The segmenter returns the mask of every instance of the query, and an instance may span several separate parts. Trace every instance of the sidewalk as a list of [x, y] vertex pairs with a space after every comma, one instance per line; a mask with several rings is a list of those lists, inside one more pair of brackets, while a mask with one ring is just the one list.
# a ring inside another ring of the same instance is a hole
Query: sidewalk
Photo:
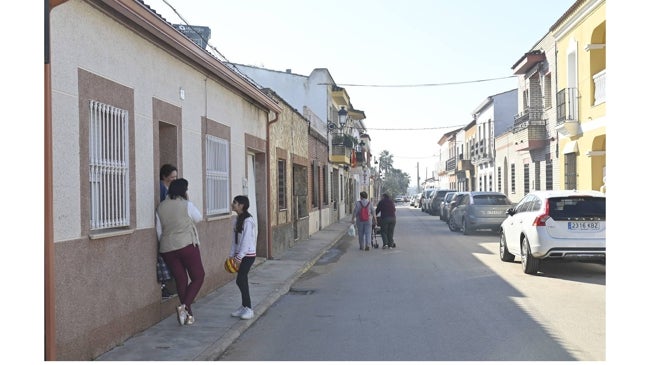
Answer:
[[350, 224], [348, 216], [313, 234], [309, 239], [301, 240], [271, 261], [258, 257], [254, 266], [249, 275], [249, 281], [252, 303], [255, 316], [252, 320], [242, 320], [229, 315], [241, 305], [240, 294], [234, 279], [213, 292], [198, 300], [192, 305], [196, 320], [195, 324], [188, 326], [179, 326], [175, 313], [162, 321], [128, 339], [122, 344], [99, 356], [95, 361], [208, 361], [215, 360], [280, 297], [289, 291], [292, 284], [304, 273], [309, 270], [328, 249], [334, 245], [345, 235]]

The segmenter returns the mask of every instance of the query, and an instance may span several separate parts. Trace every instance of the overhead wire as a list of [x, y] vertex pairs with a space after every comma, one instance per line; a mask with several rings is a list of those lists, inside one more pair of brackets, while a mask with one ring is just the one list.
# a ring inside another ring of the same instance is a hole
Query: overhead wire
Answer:
[[[507, 76], [494, 78], [452, 82], [436, 83], [408, 84], [396, 84], [392, 85], [388, 84], [364, 84], [342, 83], [336, 84], [336, 86], [361, 87], [407, 88], [408, 87], [428, 87], [443, 86], [465, 84], [485, 82], [517, 77], [516, 76]], [[257, 87], [262, 88], [257, 82], [244, 73], [240, 71], [234, 63], [233, 63], [214, 46], [209, 43], [209, 40], [204, 38], [202, 34], [193, 27], [167, 0], [162, 0], [178, 17], [182, 22], [198, 35], [209, 48], [217, 54], [226, 65], [235, 71]], [[364, 128], [367, 130], [382, 131], [413, 131], [432, 130], [456, 128], [464, 127], [466, 124], [459, 125], [436, 127], [408, 128]], [[436, 157], [440, 155], [433, 154], [429, 156], [414, 157], [394, 156], [394, 158], [409, 159], [422, 159]]]
[[[479, 83], [514, 78], [518, 77], [515, 75], [511, 75], [501, 77], [482, 79], [433, 83], [409, 84], [368, 84], [346, 83], [337, 83], [336, 86], [359, 87], [388, 88], [402, 88], [425, 87], [431, 87], [457, 85]], [[162, 0], [178, 17], [182, 22], [198, 35], [211, 50], [212, 50], [231, 68], [258, 87], [263, 88], [261, 86], [247, 75], [239, 70], [236, 65], [232, 62], [215, 47], [208, 42], [210, 41], [206, 39], [166, 0]], [[333, 85], [326, 83], [321, 83], [318, 85]]]

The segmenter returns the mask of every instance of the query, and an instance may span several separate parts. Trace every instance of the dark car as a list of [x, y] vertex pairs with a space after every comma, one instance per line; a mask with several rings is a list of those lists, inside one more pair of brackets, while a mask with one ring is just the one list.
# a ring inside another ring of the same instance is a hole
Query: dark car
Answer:
[[443, 200], [440, 205], [440, 212], [439, 219], [447, 222], [451, 208], [453, 202], [458, 203], [459, 197], [462, 197], [462, 192], [448, 192]]
[[466, 235], [478, 230], [486, 229], [495, 232], [500, 232], [501, 228], [501, 223], [506, 219], [507, 215], [506, 211], [513, 206], [505, 194], [498, 192], [470, 192], [464, 195], [456, 207], [451, 211], [448, 223], [450, 230], [455, 231], [461, 231]]
[[457, 190], [449, 189], [437, 189], [433, 194], [427, 208], [427, 212], [432, 215], [440, 215], [440, 204], [443, 200], [445, 196], [448, 192], [454, 192]]

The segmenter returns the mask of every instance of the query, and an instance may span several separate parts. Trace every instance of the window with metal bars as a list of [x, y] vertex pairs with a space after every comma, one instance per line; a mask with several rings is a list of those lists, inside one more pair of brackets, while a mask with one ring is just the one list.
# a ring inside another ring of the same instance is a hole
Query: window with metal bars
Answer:
[[230, 205], [229, 177], [230, 173], [229, 168], [229, 141], [216, 137], [210, 135], [206, 135], [206, 170], [205, 174], [206, 178], [206, 215], [226, 214], [231, 212]]
[[312, 174], [311, 178], [312, 182], [312, 192], [311, 203], [312, 207], [316, 207], [318, 205], [319, 193], [318, 185], [319, 178], [318, 180], [319, 170], [316, 161], [312, 161], [311, 170]]
[[90, 214], [90, 230], [97, 230], [124, 227], [128, 227], [130, 223], [129, 159], [128, 116], [128, 111], [95, 101], [91, 99], [90, 104], [89, 149]]
[[533, 190], [540, 190], [541, 171], [540, 170], [540, 162], [538, 161], [537, 160], [534, 164], [534, 181]]
[[279, 159], [277, 164], [278, 182], [277, 193], [278, 191], [278, 209], [282, 210], [287, 208], [286, 189], [287, 191], [286, 182], [286, 160]]
[[328, 179], [329, 177], [327, 165], [326, 165], [322, 167], [322, 175], [323, 195], [323, 199], [322, 201], [324, 205], [328, 205], [329, 203]]
[[501, 167], [497, 167], [497, 191], [502, 191], [502, 169]]
[[545, 178], [546, 184], [546, 190], [553, 190], [553, 161], [551, 160], [547, 160], [545, 164], [546, 176], [546, 180]]
[[510, 193], [513, 194], [515, 194], [516, 179], [515, 172], [515, 163], [511, 164], [511, 179], [510, 177], [511, 183], [511, 189]]
[[577, 189], [577, 159], [575, 153], [569, 153], [565, 155], [565, 189], [570, 190]]
[[524, 194], [528, 194], [530, 190], [530, 179], [529, 164], [524, 164]]

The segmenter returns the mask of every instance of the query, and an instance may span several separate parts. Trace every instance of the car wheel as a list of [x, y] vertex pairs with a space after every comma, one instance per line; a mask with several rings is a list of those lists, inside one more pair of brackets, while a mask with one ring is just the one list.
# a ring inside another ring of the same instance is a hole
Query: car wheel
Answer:
[[450, 217], [447, 222], [449, 227], [450, 231], [455, 232], [459, 231], [455, 224], [453, 218]]
[[539, 264], [540, 260], [532, 256], [530, 252], [529, 243], [526, 237], [524, 237], [521, 243], [521, 260], [523, 271], [527, 274], [536, 274], [539, 268]]
[[469, 227], [466, 219], [464, 218], [463, 217], [462, 226], [462, 230], [464, 235], [468, 235], [472, 233], [472, 231]]
[[500, 259], [505, 262], [513, 262], [514, 260], [514, 255], [509, 252], [507, 248], [506, 240], [504, 232], [501, 232], [500, 242], [499, 243], [500, 255]]

